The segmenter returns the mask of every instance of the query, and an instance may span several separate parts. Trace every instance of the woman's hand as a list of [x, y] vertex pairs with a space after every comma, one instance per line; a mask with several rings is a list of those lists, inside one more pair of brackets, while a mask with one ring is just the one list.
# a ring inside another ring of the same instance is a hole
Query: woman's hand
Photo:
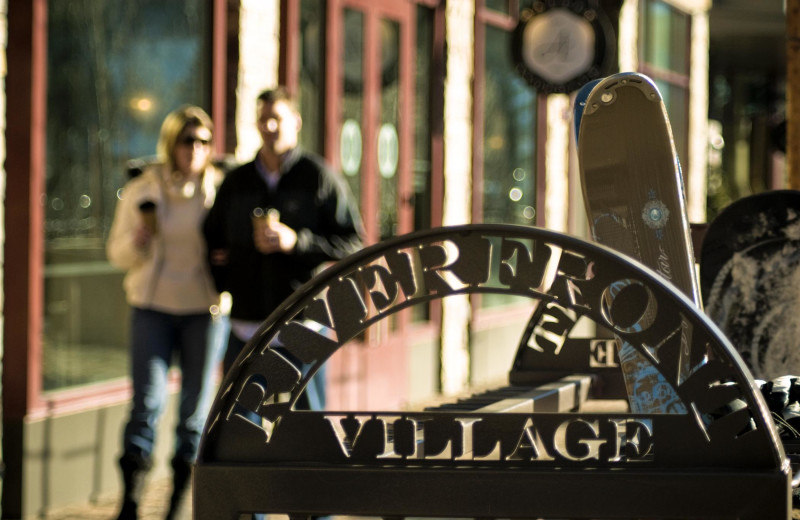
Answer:
[[153, 234], [149, 228], [143, 224], [136, 228], [134, 235], [134, 245], [139, 249], [144, 251], [148, 249], [153, 238]]

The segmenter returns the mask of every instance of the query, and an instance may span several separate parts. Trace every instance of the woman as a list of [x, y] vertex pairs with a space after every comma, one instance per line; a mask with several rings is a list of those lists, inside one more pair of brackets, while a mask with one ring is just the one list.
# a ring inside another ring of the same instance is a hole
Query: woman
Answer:
[[171, 462], [173, 470], [173, 493], [167, 518], [174, 516], [187, 490], [212, 390], [215, 354], [212, 340], [208, 340], [211, 317], [209, 310], [219, 299], [208, 271], [206, 249], [201, 226], [223, 175], [210, 164], [213, 123], [203, 109], [186, 105], [169, 114], [162, 124], [157, 149], [159, 161], [147, 167], [124, 187], [117, 206], [107, 246], [107, 255], [112, 264], [126, 271], [124, 286], [127, 300], [132, 308], [131, 335], [131, 357], [133, 400], [129, 420], [124, 431], [123, 454], [119, 461], [123, 476], [124, 494], [119, 519], [135, 519], [146, 473], [150, 467], [157, 423], [165, 405], [168, 368], [175, 357], [181, 370], [181, 390], [174, 456]]

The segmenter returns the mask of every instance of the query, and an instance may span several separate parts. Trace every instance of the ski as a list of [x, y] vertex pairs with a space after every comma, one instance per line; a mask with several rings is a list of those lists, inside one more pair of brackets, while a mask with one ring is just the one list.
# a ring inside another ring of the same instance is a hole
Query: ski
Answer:
[[596, 85], [603, 79], [601, 78], [590, 81], [581, 87], [576, 94], [574, 102], [573, 119], [573, 123], [576, 141], [577, 144], [579, 137], [579, 131], [583, 113], [585, 109], [587, 99]]
[[800, 335], [800, 324], [798, 320], [800, 305], [800, 190], [775, 190], [742, 198], [729, 205], [709, 224], [702, 243], [700, 258], [700, 280], [707, 314], [729, 338], [757, 379], [769, 380], [788, 374], [800, 374], [800, 351], [797, 347], [797, 339]]
[[[585, 204], [593, 239], [639, 261], [658, 272], [701, 308], [701, 303], [695, 268], [682, 176], [663, 99], [655, 84], [646, 76], [635, 73], [620, 73], [605, 78], [579, 92], [574, 109], [580, 171]], [[628, 344], [618, 340], [619, 356], [631, 410], [636, 413], [682, 413], [687, 412], [675, 390], [644, 355]], [[689, 345], [682, 336], [680, 370], [687, 374], [690, 367]]]

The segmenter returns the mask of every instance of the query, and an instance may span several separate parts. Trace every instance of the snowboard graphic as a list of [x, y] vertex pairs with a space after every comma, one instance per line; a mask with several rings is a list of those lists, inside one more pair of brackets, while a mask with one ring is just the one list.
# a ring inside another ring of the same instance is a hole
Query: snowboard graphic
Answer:
[[[574, 119], [578, 138], [578, 152], [584, 198], [593, 239], [640, 261], [658, 272], [685, 294], [700, 308], [701, 302], [697, 281], [681, 171], [673, 143], [671, 129], [661, 95], [653, 82], [645, 76], [637, 73], [619, 73], [586, 87], [589, 92], [579, 91], [578, 100], [585, 99], [584, 103], [576, 102]], [[626, 343], [619, 342], [619, 357], [632, 411], [638, 413], [682, 413], [686, 411], [672, 387], [645, 356]], [[686, 375], [690, 367], [689, 344], [682, 340], [680, 370]]]
[[770, 380], [785, 374], [800, 374], [800, 350], [797, 346], [800, 335], [800, 190], [776, 190], [745, 197], [729, 205], [709, 224], [701, 249], [700, 271], [702, 292], [706, 303], [706, 313], [723, 331], [740, 353], [756, 378]]

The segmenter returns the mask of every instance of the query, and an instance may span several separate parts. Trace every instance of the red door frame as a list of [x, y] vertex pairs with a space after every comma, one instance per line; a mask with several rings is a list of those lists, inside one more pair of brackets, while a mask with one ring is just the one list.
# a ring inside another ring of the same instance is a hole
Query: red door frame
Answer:
[[[339, 135], [342, 122], [344, 30], [344, 9], [354, 9], [364, 14], [364, 101], [361, 125], [363, 140], [360, 208], [364, 221], [368, 245], [379, 240], [379, 186], [376, 143], [380, 120], [381, 98], [380, 70], [381, 64], [380, 19], [390, 19], [400, 24], [400, 40], [398, 130], [398, 233], [407, 233], [413, 229], [413, 183], [411, 167], [413, 163], [414, 65], [416, 3], [412, 1], [383, 0], [328, 0], [326, 7], [325, 104], [324, 127], [324, 156], [335, 168], [340, 169]], [[367, 409], [374, 406], [384, 406], [393, 399], [406, 399], [407, 363], [406, 335], [410, 314], [402, 311], [395, 318], [398, 327], [390, 332], [387, 327], [378, 327], [367, 332], [362, 343], [346, 349], [332, 359], [328, 371], [328, 405], [337, 408]], [[281, 68], [281, 80], [290, 88], [296, 84], [298, 38], [287, 32]], [[295, 24], [299, 18], [296, 2], [287, 2], [283, 6], [291, 10], [281, 17]], [[392, 380], [391, 392], [385, 392], [387, 377]], [[372, 347], [381, 344], [379, 350]]]
[[44, 212], [40, 197], [44, 193], [46, 130], [47, 0], [34, 0], [30, 2], [11, 2], [8, 11], [8, 74], [6, 80], [6, 97], [9, 101], [5, 134], [7, 139], [4, 255], [3, 396], [4, 421], [20, 422], [32, 407], [36, 406], [41, 388], [41, 333], [43, 325], [43, 251]]

